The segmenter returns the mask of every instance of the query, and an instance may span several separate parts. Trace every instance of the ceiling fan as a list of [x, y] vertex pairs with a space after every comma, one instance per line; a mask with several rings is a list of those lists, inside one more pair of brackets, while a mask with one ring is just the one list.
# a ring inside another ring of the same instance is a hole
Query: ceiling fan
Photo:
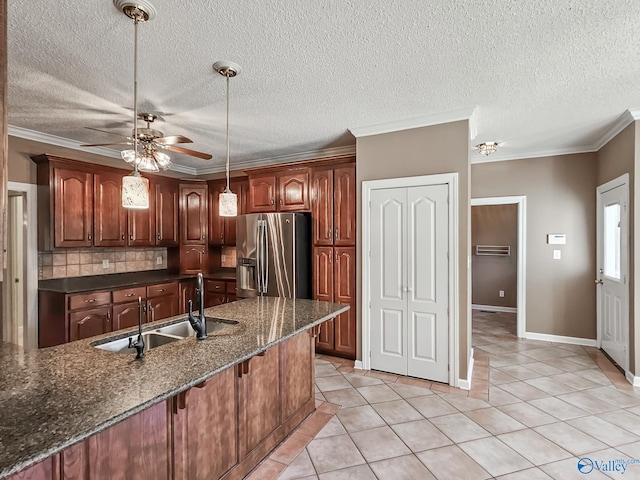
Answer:
[[[207, 160], [212, 159], [212, 155], [181, 147], [175, 144], [192, 143], [192, 140], [182, 135], [173, 135], [165, 136], [163, 132], [151, 128], [151, 124], [156, 120], [157, 115], [149, 113], [140, 113], [137, 117], [147, 123], [146, 128], [137, 128], [137, 137], [138, 145], [142, 147], [144, 153], [141, 157], [141, 161], [138, 165], [138, 169], [142, 171], [149, 171], [153, 172], [158, 171], [158, 166], [165, 170], [171, 165], [171, 161], [168, 155], [159, 150], [166, 150], [184, 154]], [[125, 141], [112, 143], [88, 144], [82, 145], [87, 147], [129, 145], [134, 145], [134, 133], [129, 137], [117, 133], [90, 127], [85, 127], [88, 129], [119, 136], [124, 137]], [[123, 159], [129, 163], [133, 163], [135, 156], [132, 150], [123, 152]], [[130, 156], [126, 154], [132, 152]]]

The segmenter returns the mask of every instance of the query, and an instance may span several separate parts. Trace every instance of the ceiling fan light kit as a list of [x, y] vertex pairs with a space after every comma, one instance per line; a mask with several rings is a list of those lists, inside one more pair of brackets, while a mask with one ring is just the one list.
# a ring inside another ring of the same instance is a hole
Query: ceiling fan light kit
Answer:
[[231, 191], [230, 187], [229, 132], [229, 88], [230, 78], [237, 76], [240, 72], [240, 66], [232, 62], [226, 61], [219, 61], [213, 64], [213, 69], [221, 75], [226, 77], [226, 186], [225, 191], [219, 194], [219, 215], [226, 217], [233, 217], [237, 216], [237, 195]]

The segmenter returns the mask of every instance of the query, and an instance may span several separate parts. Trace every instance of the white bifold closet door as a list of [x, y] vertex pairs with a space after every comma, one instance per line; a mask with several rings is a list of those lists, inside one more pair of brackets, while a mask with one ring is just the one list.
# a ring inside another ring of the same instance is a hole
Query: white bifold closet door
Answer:
[[448, 206], [448, 186], [444, 184], [371, 190], [370, 254], [371, 318], [371, 368], [378, 370], [448, 383], [448, 347], [449, 343], [448, 298], [449, 285], [448, 270], [448, 241], [449, 229]]

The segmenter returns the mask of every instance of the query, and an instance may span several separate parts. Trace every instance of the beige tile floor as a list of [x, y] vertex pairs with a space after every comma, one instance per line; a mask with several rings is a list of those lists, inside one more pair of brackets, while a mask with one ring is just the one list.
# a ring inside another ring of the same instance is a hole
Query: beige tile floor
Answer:
[[577, 470], [577, 460], [585, 456], [598, 461], [640, 458], [640, 389], [634, 389], [604, 355], [595, 348], [535, 341], [518, 340], [515, 336], [515, 315], [474, 311], [473, 323], [475, 366], [471, 392], [453, 389], [445, 385], [382, 373], [353, 370], [351, 362], [319, 355], [316, 360], [316, 387], [317, 411], [263, 463], [250, 475], [249, 479], [312, 479], [327, 480], [350, 479], [408, 479], [469, 480], [494, 478], [516, 480], [557, 479], [640, 478], [640, 465], [629, 464], [625, 473], [593, 471], [586, 476]]

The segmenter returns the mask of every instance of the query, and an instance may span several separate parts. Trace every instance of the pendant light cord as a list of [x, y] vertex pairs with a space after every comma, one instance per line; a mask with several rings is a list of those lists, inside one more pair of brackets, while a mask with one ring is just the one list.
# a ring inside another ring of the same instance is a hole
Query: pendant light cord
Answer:
[[134, 17], [134, 88], [133, 94], [134, 102], [134, 173], [138, 173], [138, 163], [139, 159], [138, 154], [138, 138], [137, 115], [137, 88], [138, 66], [138, 33], [139, 15], [137, 12]]
[[227, 182], [226, 187], [226, 192], [230, 192], [230, 178], [229, 180], [230, 172], [230, 165], [229, 140], [229, 91], [230, 77], [228, 72], [226, 75], [226, 178]]

